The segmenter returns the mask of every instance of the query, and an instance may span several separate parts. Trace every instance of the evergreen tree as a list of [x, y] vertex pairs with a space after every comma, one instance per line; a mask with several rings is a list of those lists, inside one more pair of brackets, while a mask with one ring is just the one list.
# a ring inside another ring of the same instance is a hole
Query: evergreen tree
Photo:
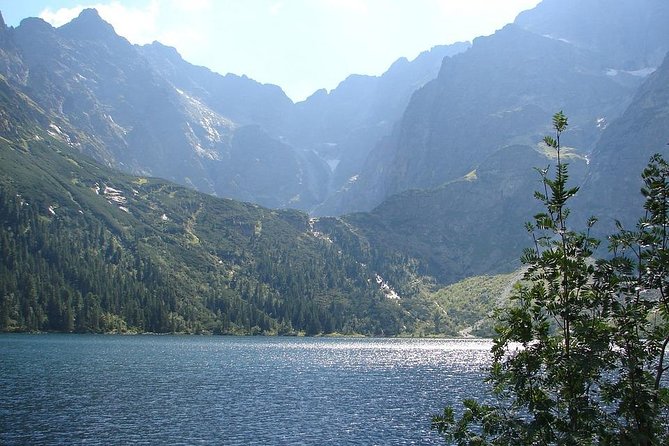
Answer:
[[493, 360], [488, 379], [496, 402], [484, 405], [472, 399], [463, 401], [464, 409], [457, 420], [453, 407], [447, 407], [443, 414], [433, 417], [433, 426], [450, 441], [460, 445], [506, 445], [510, 444], [575, 445], [662, 445], [669, 441], [667, 420], [666, 351], [669, 340], [667, 229], [669, 225], [668, 186], [669, 169], [661, 156], [654, 156], [643, 175], [646, 216], [638, 223], [636, 231], [619, 230], [610, 240], [613, 258], [594, 262], [591, 257], [599, 242], [588, 234], [596, 219], [590, 218], [584, 232], [573, 231], [569, 226], [567, 202], [579, 189], [568, 186], [568, 167], [562, 162], [560, 138], [567, 126], [567, 118], [560, 112], [552, 118], [556, 136], [545, 138], [545, 143], [556, 151], [557, 164], [554, 178], [547, 177], [548, 169], [540, 170], [545, 191], [534, 194], [546, 208], [527, 225], [535, 245], [525, 251], [522, 260], [528, 267], [523, 282], [517, 285], [511, 306], [499, 312], [497, 332], [492, 349]]

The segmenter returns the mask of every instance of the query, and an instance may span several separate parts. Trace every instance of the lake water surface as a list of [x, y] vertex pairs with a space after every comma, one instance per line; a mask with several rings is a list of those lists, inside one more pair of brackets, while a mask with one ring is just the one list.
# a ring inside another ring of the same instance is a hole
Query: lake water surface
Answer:
[[448, 405], [483, 392], [482, 380], [489, 361], [490, 341], [460, 340], [159, 336], [49, 335], [5, 335], [0, 335], [0, 445], [113, 445], [117, 444], [178, 445], [425, 445], [445, 443], [430, 427], [430, 417]]

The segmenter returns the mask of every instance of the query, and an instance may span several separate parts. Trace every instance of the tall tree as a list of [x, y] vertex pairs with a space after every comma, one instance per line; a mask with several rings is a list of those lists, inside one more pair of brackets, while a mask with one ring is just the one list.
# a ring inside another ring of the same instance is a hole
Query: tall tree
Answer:
[[618, 223], [618, 233], [610, 237], [610, 249], [613, 255], [613, 259], [600, 262], [600, 286], [611, 298], [611, 316], [615, 325], [612, 341], [617, 368], [610, 381], [602, 386], [604, 401], [616, 408], [614, 415], [616, 423], [613, 435], [624, 444], [646, 445], [665, 444], [669, 443], [669, 412], [669, 392], [665, 375], [669, 368], [666, 357], [669, 335], [669, 166], [662, 156], [655, 154], [642, 174], [644, 185], [641, 191], [645, 198], [645, 215], [638, 221], [635, 230], [626, 230]]
[[549, 168], [540, 171], [545, 190], [535, 193], [545, 209], [526, 225], [534, 242], [521, 259], [528, 266], [523, 281], [516, 286], [511, 305], [498, 313], [498, 324], [492, 350], [493, 360], [488, 379], [491, 386], [490, 400], [484, 404], [470, 399], [463, 402], [464, 408], [457, 420], [453, 407], [447, 407], [443, 414], [433, 417], [433, 426], [450, 441], [460, 445], [544, 444], [549, 445], [653, 445], [668, 444], [667, 399], [665, 353], [669, 339], [667, 229], [669, 221], [667, 199], [669, 170], [661, 156], [654, 157], [643, 174], [646, 215], [639, 223], [636, 231], [620, 230], [611, 240], [612, 258], [595, 262], [591, 257], [599, 242], [588, 233], [596, 218], [588, 220], [585, 231], [575, 231], [570, 228], [568, 202], [579, 190], [568, 186], [568, 167], [562, 159], [560, 138], [569, 123], [561, 111], [553, 117], [554, 136], [543, 141], [556, 152], [555, 176], [548, 178]]

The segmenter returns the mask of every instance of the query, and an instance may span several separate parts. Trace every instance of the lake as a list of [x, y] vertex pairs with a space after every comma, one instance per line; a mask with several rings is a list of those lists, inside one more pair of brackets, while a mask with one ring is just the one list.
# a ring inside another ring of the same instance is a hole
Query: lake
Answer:
[[116, 444], [177, 445], [417, 445], [444, 444], [442, 437], [430, 430], [431, 415], [441, 412], [444, 406], [481, 393], [485, 387], [481, 384], [489, 359], [490, 341], [468, 340], [250, 337], [66, 335], [0, 334], [0, 445], [112, 445]]

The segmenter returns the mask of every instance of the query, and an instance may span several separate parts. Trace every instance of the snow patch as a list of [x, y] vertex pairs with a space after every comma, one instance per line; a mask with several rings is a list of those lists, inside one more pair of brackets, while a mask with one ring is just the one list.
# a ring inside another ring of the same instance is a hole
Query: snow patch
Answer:
[[102, 194], [107, 200], [109, 204], [114, 204], [118, 206], [122, 210], [128, 213], [130, 212], [127, 206], [127, 199], [124, 195], [122, 191], [106, 185], [105, 184], [103, 189], [99, 184], [96, 183], [93, 190], [96, 194], [100, 195], [100, 191], [102, 190]]
[[332, 173], [333, 172], [334, 172], [341, 160], [339, 159], [334, 159], [330, 160], [325, 160], [329, 167]]
[[314, 227], [315, 224], [318, 220], [318, 218], [310, 218], [308, 222], [309, 228], [309, 233], [316, 238], [323, 240], [330, 244], [332, 244], [333, 243], [331, 239], [325, 234], [319, 231], [316, 231]]
[[657, 67], [646, 67], [641, 69], [635, 70], [621, 70], [612, 68], [606, 69], [606, 75], [610, 77], [614, 77], [620, 74], [625, 74], [637, 77], [645, 78], [651, 74], [656, 71]]
[[128, 130], [123, 127], [115, 122], [112, 116], [108, 114], [103, 114], [104, 118], [108, 121], [111, 127], [116, 130], [120, 133], [124, 135], [128, 135]]
[[375, 274], [375, 279], [377, 284], [381, 290], [384, 294], [386, 298], [394, 300], [399, 300], [400, 296], [396, 292], [379, 274]]
[[605, 117], [601, 117], [596, 120], [596, 124], [597, 128], [601, 130], [605, 130], [608, 126], [608, 122], [607, 122]]
[[62, 131], [56, 124], [52, 123], [49, 126], [49, 128], [53, 130], [56, 134], [60, 135], [64, 135], [64, 133]]
[[61, 130], [56, 124], [50, 122], [47, 132], [50, 135], [55, 138], [57, 138], [63, 141], [72, 147], [76, 147], [78, 145], [73, 143], [69, 135]]
[[566, 43], [571, 44], [572, 42], [564, 38], [562, 38], [548, 34], [544, 34], [542, 37], [548, 38], [554, 40]]

